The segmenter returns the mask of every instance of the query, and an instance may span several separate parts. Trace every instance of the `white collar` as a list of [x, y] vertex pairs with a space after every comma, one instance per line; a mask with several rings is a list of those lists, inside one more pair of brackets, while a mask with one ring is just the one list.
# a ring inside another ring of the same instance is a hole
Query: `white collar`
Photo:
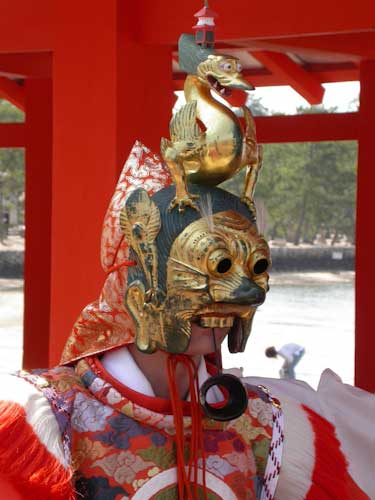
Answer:
[[[154, 391], [149, 381], [138, 366], [127, 347], [125, 346], [105, 353], [101, 359], [101, 363], [107, 372], [122, 384], [135, 391], [147, 396], [155, 397]], [[223, 400], [223, 395], [216, 385], [208, 391], [206, 396], [208, 403], [216, 403]], [[203, 356], [198, 367], [198, 375], [199, 387], [210, 377], [207, 371], [206, 363]], [[190, 400], [190, 394], [187, 399]]]

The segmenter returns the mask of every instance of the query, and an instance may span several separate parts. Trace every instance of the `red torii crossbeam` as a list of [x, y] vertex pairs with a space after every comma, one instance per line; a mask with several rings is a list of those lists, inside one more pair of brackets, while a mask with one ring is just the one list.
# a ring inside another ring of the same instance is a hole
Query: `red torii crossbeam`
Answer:
[[316, 78], [311, 74], [304, 70], [301, 66], [297, 64], [287, 55], [282, 53], [267, 51], [253, 51], [252, 55], [268, 69], [274, 74], [279, 75], [295, 90], [312, 105], [322, 104], [325, 90]]

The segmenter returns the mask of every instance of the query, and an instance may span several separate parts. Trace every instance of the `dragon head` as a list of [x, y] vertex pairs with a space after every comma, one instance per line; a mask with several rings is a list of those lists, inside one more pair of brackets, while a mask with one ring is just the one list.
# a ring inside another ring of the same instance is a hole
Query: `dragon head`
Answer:
[[217, 93], [223, 97], [229, 96], [231, 93], [231, 89], [249, 90], [253, 90], [254, 88], [251, 84], [244, 79], [241, 74], [242, 68], [237, 57], [217, 54], [210, 54], [207, 59], [199, 64], [197, 68], [197, 75], [201, 82], [208, 86]]
[[179, 40], [179, 63], [181, 70], [193, 75], [197, 75], [200, 81], [223, 97], [230, 96], [231, 89], [250, 90], [254, 90], [253, 86], [243, 78], [241, 74], [242, 68], [237, 57], [229, 55], [218, 54], [214, 49], [200, 47], [195, 42], [194, 36], [187, 34], [182, 34]]

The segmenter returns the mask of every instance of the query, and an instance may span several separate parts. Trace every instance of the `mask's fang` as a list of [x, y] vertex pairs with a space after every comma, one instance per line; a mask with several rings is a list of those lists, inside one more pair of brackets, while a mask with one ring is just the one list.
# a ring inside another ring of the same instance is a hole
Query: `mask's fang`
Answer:
[[232, 316], [201, 316], [199, 319], [199, 324], [201, 327], [208, 328], [224, 328], [228, 327], [230, 328], [233, 326], [234, 322], [234, 317]]

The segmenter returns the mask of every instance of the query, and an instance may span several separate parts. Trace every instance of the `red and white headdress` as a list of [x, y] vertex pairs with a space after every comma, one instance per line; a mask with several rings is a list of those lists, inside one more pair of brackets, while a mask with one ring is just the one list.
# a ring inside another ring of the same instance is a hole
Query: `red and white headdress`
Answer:
[[91, 303], [84, 308], [74, 325], [70, 336], [65, 346], [61, 360], [61, 364], [67, 364], [86, 356], [100, 353], [133, 342], [135, 333], [134, 323], [125, 306], [124, 299], [127, 282], [129, 251], [129, 246], [120, 227], [119, 219], [121, 210], [128, 195], [139, 187], [144, 189], [151, 195], [171, 184], [171, 178], [168, 170], [157, 155], [152, 152], [140, 142], [136, 141], [124, 166], [104, 220], [101, 244], [101, 262], [107, 277], [98, 300]]

